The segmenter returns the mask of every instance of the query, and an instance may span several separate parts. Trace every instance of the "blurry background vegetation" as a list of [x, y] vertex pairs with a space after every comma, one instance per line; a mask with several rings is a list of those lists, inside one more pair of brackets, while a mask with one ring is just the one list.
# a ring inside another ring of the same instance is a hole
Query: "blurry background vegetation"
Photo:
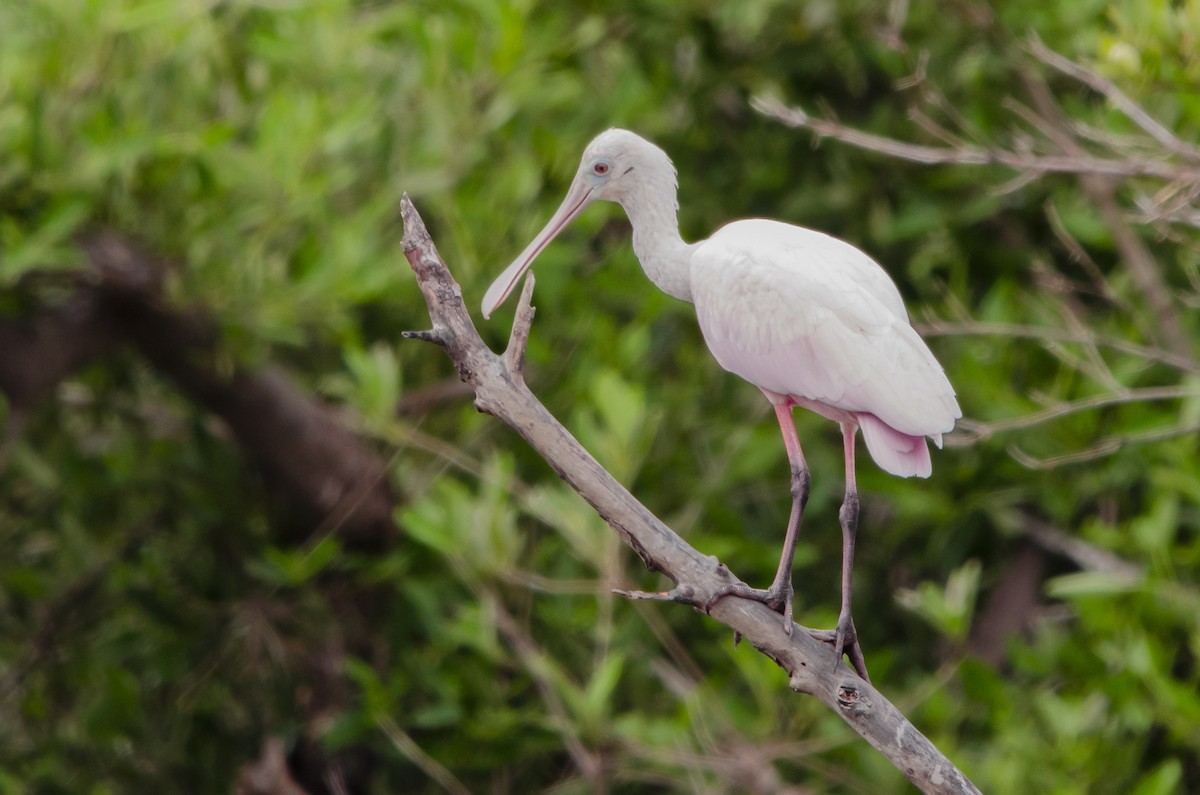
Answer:
[[[585, 143], [606, 126], [629, 126], [663, 145], [680, 169], [682, 231], [695, 240], [731, 219], [765, 214], [851, 240], [889, 268], [959, 391], [966, 428], [936, 459], [930, 481], [899, 481], [863, 464], [856, 619], [874, 680], [986, 793], [1161, 793], [1200, 791], [1200, 516], [1197, 223], [1186, 216], [1129, 225], [1172, 300], [1167, 312], [1146, 298], [1109, 223], [1077, 175], [1024, 175], [998, 166], [921, 166], [814, 137], [751, 110], [751, 96], [771, 96], [877, 134], [939, 146], [935, 125], [971, 131], [977, 144], [1016, 149], [1043, 146], [1019, 74], [1042, 75], [1088, 145], [1136, 153], [1145, 135], [1109, 102], [1030, 57], [1026, 35], [1107, 77], [1186, 142], [1200, 133], [1200, 1], [1011, 0], [992, 7], [965, 0], [871, 2], [442, 0], [389, 3], [171, 0], [45, 0], [0, 4], [0, 322], [27, 331], [107, 278], [80, 249], [84, 236], [105, 232], [171, 263], [153, 300], [160, 311], [206, 318], [218, 332], [202, 366], [210, 376], [281, 371], [306, 399], [322, 402], [384, 465], [396, 523], [365, 542], [305, 510], [261, 472], [253, 444], [113, 328], [113, 339], [25, 405], [8, 382], [0, 495], [0, 792], [195, 792], [278, 791], [280, 755], [307, 792], [900, 792], [910, 785], [818, 702], [790, 694], [779, 669], [691, 610], [621, 601], [610, 588], [663, 586], [508, 429], [473, 410], [440, 351], [398, 337], [428, 320], [399, 246], [398, 197], [412, 195], [471, 305], [556, 207]], [[528, 369], [531, 386], [618, 478], [673, 527], [752, 583], [770, 580], [789, 507], [785, 453], [759, 393], [711, 361], [687, 306], [661, 295], [640, 275], [618, 207], [595, 207], [541, 257]], [[837, 613], [839, 436], [826, 421], [797, 414], [815, 483], [796, 573], [798, 619], [832, 627]], [[1112, 194], [1126, 215], [1146, 215], [1137, 198], [1196, 189], [1195, 169], [1177, 185], [1123, 179]], [[1095, 405], [1033, 425], [1022, 417], [1092, 399]], [[480, 325], [501, 346], [509, 315]], [[16, 357], [24, 336], [12, 333], [0, 358]], [[1170, 314], [1185, 337], [1163, 334]]]

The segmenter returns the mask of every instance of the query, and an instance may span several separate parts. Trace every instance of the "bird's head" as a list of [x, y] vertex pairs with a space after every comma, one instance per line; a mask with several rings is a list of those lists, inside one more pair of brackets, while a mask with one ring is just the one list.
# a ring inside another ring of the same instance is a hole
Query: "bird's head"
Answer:
[[575, 178], [575, 184], [584, 184], [590, 192], [592, 200], [607, 200], [620, 203], [639, 187], [649, 181], [669, 180], [673, 188], [675, 181], [675, 170], [667, 154], [659, 147], [634, 133], [614, 127], [598, 135], [585, 150]]
[[612, 128], [598, 135], [586, 148], [575, 176], [563, 202], [547, 224], [526, 248], [502, 273], [489, 288], [482, 303], [482, 311], [485, 319], [503, 302], [544, 247], [594, 200], [606, 200], [625, 204], [649, 182], [668, 182], [673, 193], [675, 184], [675, 171], [667, 154], [654, 144], [627, 130]]

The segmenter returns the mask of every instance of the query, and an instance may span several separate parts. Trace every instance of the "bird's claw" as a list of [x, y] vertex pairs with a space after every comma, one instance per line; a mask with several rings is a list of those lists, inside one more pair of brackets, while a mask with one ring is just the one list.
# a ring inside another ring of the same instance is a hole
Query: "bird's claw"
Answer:
[[856, 673], [865, 681], [870, 682], [866, 667], [864, 658], [852, 618], [849, 613], [842, 613], [834, 630], [810, 630], [810, 635], [820, 641], [834, 645], [834, 663], [835, 669], [841, 665], [843, 654], [849, 656], [851, 664]]
[[834, 651], [835, 659], [840, 661], [848, 641], [851, 646], [857, 645], [857, 633], [850, 615], [844, 614], [839, 617], [839, 620], [835, 628]]
[[791, 635], [793, 624], [792, 590], [790, 583], [783, 587], [773, 586], [767, 589], [754, 589], [740, 582], [723, 586], [715, 591], [704, 605], [705, 614], [710, 614], [713, 606], [724, 597], [733, 596], [762, 603], [783, 616], [783, 628], [786, 634]]

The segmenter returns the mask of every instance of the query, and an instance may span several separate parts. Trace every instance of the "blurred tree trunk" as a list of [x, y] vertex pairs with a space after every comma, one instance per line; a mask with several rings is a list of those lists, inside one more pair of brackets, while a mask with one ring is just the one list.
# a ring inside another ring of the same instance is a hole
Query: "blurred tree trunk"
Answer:
[[305, 393], [284, 371], [270, 365], [251, 369], [237, 364], [222, 346], [216, 322], [201, 309], [181, 309], [168, 305], [161, 285], [170, 265], [116, 234], [106, 232], [85, 237], [80, 243], [90, 267], [75, 280], [74, 291], [63, 301], [38, 307], [17, 318], [0, 320], [0, 390], [6, 394], [12, 409], [8, 437], [16, 436], [27, 413], [66, 378], [121, 344], [133, 347], [161, 375], [176, 384], [196, 405], [221, 419], [284, 501], [298, 510], [302, 524], [333, 530], [350, 547], [380, 549], [397, 533], [392, 514], [395, 502], [387, 481], [385, 461], [342, 425], [332, 408]]

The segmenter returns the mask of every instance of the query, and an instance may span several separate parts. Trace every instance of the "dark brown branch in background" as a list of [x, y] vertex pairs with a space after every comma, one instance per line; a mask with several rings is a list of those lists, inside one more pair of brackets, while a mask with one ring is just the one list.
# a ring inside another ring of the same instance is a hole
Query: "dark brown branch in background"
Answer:
[[28, 319], [17, 321], [0, 319], [0, 391], [5, 392], [11, 410], [26, 412], [56, 387], [62, 380], [105, 352], [115, 340], [114, 330], [96, 296], [87, 291], [81, 291], [69, 299]]
[[[2, 469], [7, 445], [17, 441], [26, 417], [66, 379], [124, 345], [132, 349], [198, 406], [223, 421], [250, 458], [256, 462], [288, 515], [281, 524], [295, 527], [306, 537], [335, 532], [349, 548], [380, 549], [398, 537], [393, 518], [395, 503], [386, 479], [387, 463], [343, 425], [333, 408], [310, 396], [279, 367], [242, 367], [223, 347], [215, 320], [202, 311], [181, 309], [167, 304], [162, 287], [169, 265], [119, 235], [104, 233], [80, 239], [87, 266], [71, 276], [69, 295], [53, 304], [35, 304], [22, 315], [0, 319], [0, 390], [8, 400], [9, 414], [0, 456]], [[309, 721], [340, 708], [343, 655], [363, 652], [377, 624], [371, 614], [383, 603], [369, 591], [346, 588], [335, 576], [321, 585], [342, 620], [341, 636], [322, 647], [323, 652], [294, 662], [311, 693], [301, 710]], [[364, 779], [371, 760], [365, 748], [348, 747], [331, 753], [315, 738], [302, 734], [292, 747], [290, 773], [279, 742], [265, 743], [262, 758], [243, 767], [239, 792], [302, 795], [302, 784]], [[19, 687], [25, 674], [57, 653], [58, 638], [88, 616], [80, 612], [109, 563], [67, 590], [51, 607], [26, 656], [0, 684], [0, 695]], [[150, 529], [133, 533], [124, 549], [135, 550]]]
[[307, 791], [293, 779], [288, 769], [284, 743], [279, 738], [270, 738], [264, 741], [260, 758], [243, 766], [239, 772], [235, 786], [235, 795], [308, 795]]
[[5, 469], [11, 445], [19, 439], [31, 409], [66, 377], [101, 355], [113, 345], [115, 334], [95, 296], [81, 291], [62, 303], [31, 318], [15, 321], [0, 319], [0, 390], [8, 400], [8, 417], [0, 437], [0, 473]]
[[[519, 368], [533, 315], [531, 305], [532, 279], [527, 279], [517, 311], [509, 348], [503, 356], [493, 353], [481, 339], [462, 300], [462, 292], [438, 254], [414, 206], [406, 195], [402, 201], [405, 254], [415, 273], [431, 315], [432, 329], [405, 335], [434, 343], [446, 350], [462, 379], [476, 390], [475, 407], [502, 420], [520, 434], [575, 491], [580, 494], [653, 571], [661, 572], [676, 584], [667, 594], [624, 594], [702, 607], [720, 589], [736, 579], [721, 562], [694, 549], [650, 512], [594, 460], [528, 389]], [[803, 630], [785, 635], [777, 614], [758, 602], [726, 597], [712, 606], [711, 616], [743, 637], [788, 672], [792, 690], [812, 695], [828, 706], [926, 793], [978, 793], [973, 784], [879, 692], [839, 661], [834, 661], [831, 648]]]
[[253, 369], [227, 364], [215, 320], [201, 312], [180, 310], [167, 304], [161, 288], [168, 265], [116, 234], [101, 233], [79, 241], [90, 267], [78, 278], [75, 292], [60, 304], [44, 308], [30, 316], [0, 320], [0, 387], [10, 404], [10, 427], [18, 427], [22, 418], [63, 380], [100, 357], [118, 343], [128, 344], [200, 406], [222, 419], [249, 455], [260, 465], [269, 483], [315, 525], [333, 529], [350, 545], [379, 547], [395, 536], [394, 501], [387, 483], [385, 462], [340, 423], [332, 408], [312, 398], [279, 369], [268, 366]]
[[1004, 664], [1010, 639], [1029, 630], [1041, 605], [1046, 564], [1046, 552], [1028, 541], [1018, 545], [1015, 553], [1002, 570], [999, 578], [979, 612], [972, 620], [966, 648], [972, 656], [998, 669]]

